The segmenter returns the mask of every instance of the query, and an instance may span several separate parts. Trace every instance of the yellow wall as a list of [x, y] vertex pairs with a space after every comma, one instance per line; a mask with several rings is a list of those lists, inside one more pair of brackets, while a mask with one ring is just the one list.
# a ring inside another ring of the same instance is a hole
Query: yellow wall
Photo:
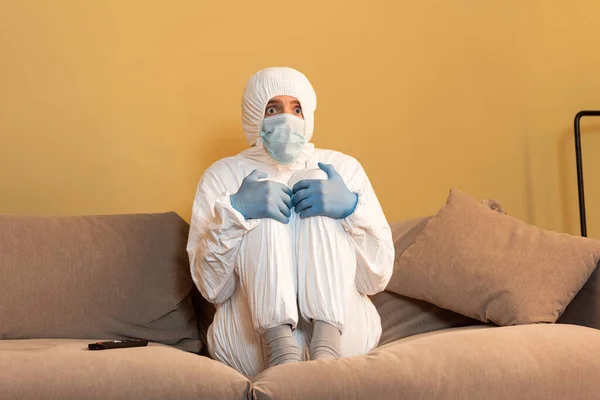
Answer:
[[[443, 203], [449, 188], [457, 187], [479, 198], [497, 197], [511, 214], [548, 229], [578, 232], [576, 189], [573, 170], [572, 118], [579, 109], [600, 107], [600, 63], [598, 18], [600, 3], [591, 0], [575, 2], [443, 0], [405, 1], [401, 0], [272, 2], [244, 1], [187, 1], [165, 2], [133, 0], [23, 0], [3, 3], [0, 13], [0, 213], [31, 214], [89, 214], [176, 211], [188, 220], [196, 184], [204, 169], [219, 158], [235, 153], [247, 146], [240, 127], [240, 94], [249, 75], [266, 66], [287, 65], [303, 71], [315, 86], [319, 100], [314, 141], [317, 147], [337, 149], [359, 158], [371, 179], [390, 221], [435, 212]], [[592, 148], [600, 149], [600, 120], [586, 130], [586, 175], [590, 201], [600, 200], [600, 162], [594, 160]], [[600, 236], [600, 211], [589, 210], [597, 231]]]

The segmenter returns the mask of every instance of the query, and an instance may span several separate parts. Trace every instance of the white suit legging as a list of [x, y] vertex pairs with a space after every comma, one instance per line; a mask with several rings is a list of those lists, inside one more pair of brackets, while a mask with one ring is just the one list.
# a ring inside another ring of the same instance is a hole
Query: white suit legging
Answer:
[[355, 213], [343, 220], [320, 217], [301, 219], [293, 213], [289, 225], [270, 219], [247, 220], [231, 206], [229, 195], [236, 192], [244, 177], [257, 168], [267, 173], [270, 179], [292, 186], [301, 179], [327, 179], [325, 173], [318, 169], [282, 170], [262, 161], [267, 155], [254, 148], [217, 162], [206, 171], [198, 186], [194, 202], [188, 248], [193, 278], [203, 296], [216, 305], [216, 314], [208, 332], [208, 347], [210, 356], [248, 376], [254, 376], [268, 366], [261, 335], [267, 328], [288, 323], [294, 328], [294, 336], [305, 360], [312, 330], [312, 321], [318, 320], [330, 323], [341, 330], [341, 355], [346, 356], [364, 354], [377, 346], [381, 333], [381, 323], [377, 311], [367, 296], [383, 290], [391, 276], [394, 253], [390, 229], [361, 165], [351, 157], [338, 152], [310, 148], [306, 151], [314, 166], [319, 161], [333, 164], [351, 190], [360, 194]]

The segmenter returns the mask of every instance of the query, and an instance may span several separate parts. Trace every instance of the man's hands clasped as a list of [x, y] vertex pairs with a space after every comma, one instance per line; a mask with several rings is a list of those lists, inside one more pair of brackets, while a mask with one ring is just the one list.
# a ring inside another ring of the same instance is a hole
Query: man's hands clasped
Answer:
[[259, 179], [267, 178], [267, 174], [258, 170], [254, 170], [244, 179], [237, 193], [230, 196], [232, 207], [238, 211], [247, 219], [252, 219], [271, 218], [285, 224], [289, 223], [289, 218], [291, 214], [292, 202], [292, 192], [290, 188], [278, 182], [267, 180], [260, 181]]
[[327, 180], [313, 179], [307, 179], [300, 181], [291, 189], [280, 183], [267, 180], [258, 180], [268, 177], [264, 172], [255, 170], [244, 179], [237, 193], [230, 196], [232, 206], [247, 219], [271, 218], [283, 223], [288, 224], [292, 208], [302, 218], [317, 216], [324, 216], [336, 219], [345, 218], [353, 213], [358, 200], [358, 195], [350, 191], [339, 174], [331, 164], [318, 163], [319, 167], [329, 175]]

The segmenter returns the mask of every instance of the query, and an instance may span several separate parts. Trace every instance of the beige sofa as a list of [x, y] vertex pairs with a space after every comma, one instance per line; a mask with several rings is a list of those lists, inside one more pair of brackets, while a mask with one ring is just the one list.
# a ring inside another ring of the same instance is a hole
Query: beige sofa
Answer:
[[[557, 323], [500, 327], [486, 325], [430, 304], [385, 292], [372, 297], [382, 317], [383, 333], [380, 347], [367, 355], [331, 361], [312, 361], [272, 368], [255, 377], [246, 377], [206, 356], [203, 340], [213, 309], [200, 298], [189, 275], [185, 246], [188, 226], [176, 213], [132, 215], [68, 217], [0, 216], [0, 399], [412, 399], [600, 399], [600, 297], [600, 275], [595, 272]], [[87, 351], [87, 344], [96, 340], [139, 337], [151, 341], [148, 347], [99, 351]], [[400, 224], [393, 224], [397, 254], [401, 254], [415, 235]]]

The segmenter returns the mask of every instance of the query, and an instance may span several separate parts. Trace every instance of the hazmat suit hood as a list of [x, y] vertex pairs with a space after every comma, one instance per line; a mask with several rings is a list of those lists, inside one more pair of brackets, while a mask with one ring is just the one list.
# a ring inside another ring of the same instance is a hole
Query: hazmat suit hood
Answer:
[[317, 105], [316, 94], [310, 82], [300, 71], [287, 67], [271, 67], [259, 71], [249, 79], [245, 88], [242, 101], [242, 127], [248, 142], [250, 146], [263, 145], [260, 137], [266, 104], [274, 97], [284, 95], [295, 97], [300, 102], [305, 122], [305, 135], [307, 142], [311, 140], [314, 128], [314, 113]]

